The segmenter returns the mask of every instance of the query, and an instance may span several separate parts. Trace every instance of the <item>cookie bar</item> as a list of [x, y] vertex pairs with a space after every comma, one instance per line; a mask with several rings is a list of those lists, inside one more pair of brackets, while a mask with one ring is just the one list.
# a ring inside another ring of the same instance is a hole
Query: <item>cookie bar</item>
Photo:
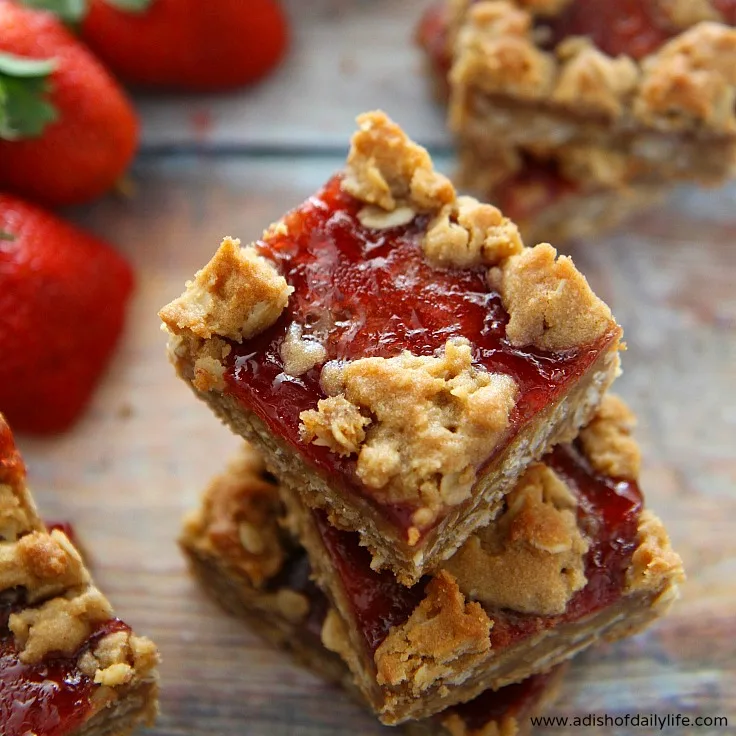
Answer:
[[157, 649], [150, 640], [136, 636], [127, 625], [115, 617], [110, 605], [93, 583], [79, 553], [59, 527], [48, 532], [39, 517], [25, 482], [25, 470], [8, 427], [0, 414], [0, 732], [5, 736], [110, 736], [127, 734], [138, 725], [152, 724], [157, 711]]
[[672, 550], [661, 522], [645, 508], [638, 484], [639, 450], [630, 434], [634, 418], [621, 400], [608, 395], [595, 416], [573, 443], [558, 446], [527, 470], [505, 501], [500, 517], [475, 533], [441, 568], [411, 588], [401, 586], [389, 571], [375, 572], [357, 534], [331, 527], [323, 513], [306, 508], [290, 487], [280, 488], [291, 519], [309, 555], [318, 583], [326, 592], [342, 622], [339, 633], [326, 642], [346, 660], [362, 692], [385, 724], [427, 717], [457, 702], [467, 701], [488, 688], [496, 689], [546, 670], [600, 639], [614, 640], [639, 631], [664, 612], [675, 597], [683, 575], [680, 559]]
[[179, 374], [237, 433], [254, 442], [279, 480], [298, 492], [308, 506], [324, 508], [335, 525], [361, 534], [376, 567], [391, 567], [406, 585], [416, 582], [426, 571], [451, 555], [476, 528], [489, 522], [524, 469], [556, 443], [571, 440], [590, 416], [619, 369], [620, 327], [571, 262], [547, 244], [524, 248], [515, 225], [494, 207], [457, 195], [449, 180], [435, 171], [429, 156], [380, 111], [361, 116], [345, 170], [246, 248], [228, 238], [180, 296], [159, 312], [170, 337], [169, 352]]
[[[212, 481], [203, 498], [201, 506], [187, 518], [180, 542], [194, 574], [203, 587], [229, 612], [243, 619], [265, 638], [294, 655], [300, 662], [331, 682], [343, 685], [354, 697], [359, 694], [342, 659], [324, 646], [322, 636], [335, 637], [343, 624], [340, 616], [330, 608], [327, 599], [311, 580], [308, 556], [279, 523], [284, 511], [275, 486], [258, 454], [246, 445], [224, 474]], [[429, 719], [404, 724], [404, 732], [411, 736], [523, 736], [530, 732], [530, 719], [555, 697], [564, 670], [561, 666], [500, 690], [485, 692], [469, 703], [453, 707]]]
[[[728, 0], [633, 0], [615, 3], [604, 0], [447, 0], [430, 10], [420, 26], [419, 39], [428, 56], [435, 85], [449, 102], [449, 124], [457, 136], [461, 154], [460, 181], [501, 207], [529, 195], [518, 187], [518, 177], [535, 186], [536, 201], [553, 230], [566, 238], [580, 234], [580, 226], [567, 226], [566, 217], [578, 202], [576, 221], [586, 223], [582, 233], [604, 229], [643, 207], [655, 196], [661, 199], [678, 181], [718, 184], [733, 176], [736, 165], [736, 116], [733, 103], [736, 83], [736, 6]], [[516, 220], [525, 236], [537, 233], [535, 217], [511, 206], [503, 211]], [[548, 201], [538, 195], [544, 189]]]

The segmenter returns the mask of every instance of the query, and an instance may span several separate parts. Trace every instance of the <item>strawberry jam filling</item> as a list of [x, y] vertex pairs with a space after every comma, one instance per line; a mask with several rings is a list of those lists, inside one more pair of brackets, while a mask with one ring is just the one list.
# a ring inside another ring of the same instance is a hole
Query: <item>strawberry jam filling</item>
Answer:
[[[318, 400], [325, 397], [319, 382], [321, 365], [295, 378], [284, 373], [280, 350], [290, 324], [295, 323], [324, 346], [328, 360], [348, 361], [368, 357], [394, 358], [404, 350], [423, 356], [436, 354], [450, 337], [464, 336], [473, 344], [475, 365], [489, 371], [510, 374], [519, 386], [519, 398], [511, 417], [506, 443], [541, 410], [560, 399], [567, 389], [583, 375], [614, 336], [606, 335], [596, 344], [556, 354], [512, 347], [504, 336], [508, 318], [498, 294], [488, 290], [485, 269], [442, 270], [432, 267], [424, 257], [419, 243], [427, 228], [428, 216], [418, 215], [406, 226], [380, 230], [364, 228], [356, 217], [363, 204], [340, 189], [341, 177], [335, 177], [317, 194], [284, 218], [289, 234], [272, 233], [256, 247], [272, 259], [295, 291], [277, 324], [242, 344], [233, 344], [226, 373], [227, 392], [255, 414], [276, 434], [300, 452], [306, 461], [349, 490], [363, 495], [398, 527], [408, 528], [414, 507], [380, 505], [357, 477], [355, 457], [342, 458], [325, 447], [304, 443], [300, 437], [300, 412], [316, 408]], [[489, 462], [502, 447], [489, 448]]]
[[490, 197], [504, 212], [508, 217], [517, 222], [527, 222], [532, 218], [542, 213], [545, 209], [558, 203], [566, 197], [577, 193], [577, 186], [561, 174], [557, 166], [552, 162], [546, 162], [526, 157], [523, 167], [516, 173], [495, 187]]
[[102, 624], [88, 639], [80, 650], [71, 657], [51, 655], [38, 664], [23, 664], [7, 627], [8, 617], [19, 604], [0, 604], [0, 732], [5, 736], [64, 736], [75, 731], [95, 712], [91, 697], [98, 688], [91, 678], [81, 673], [76, 664], [80, 656], [108, 634], [129, 630], [125, 624], [115, 619]]
[[432, 66], [432, 71], [440, 78], [445, 78], [449, 73], [452, 64], [451, 51], [449, 47], [447, 14], [444, 3], [438, 3], [429, 7], [422, 17], [416, 32], [416, 38], [419, 45], [426, 53]]
[[[453, 714], [458, 715], [465, 723], [468, 729], [481, 729], [490, 721], [500, 721], [505, 717], [514, 717], [519, 721], [532, 712], [543, 696], [557, 669], [549, 672], [532, 676], [521, 682], [495, 690], [487, 690], [471, 701], [451, 707], [434, 717], [441, 721]], [[310, 637], [313, 646], [323, 648], [321, 633], [323, 624], [329, 609], [329, 603], [325, 595], [312, 580], [312, 572], [307, 553], [301, 548], [291, 554], [278, 574], [267, 582], [267, 590], [272, 591], [287, 589], [304, 596], [309, 601], [309, 613], [302, 623], [303, 629], [299, 637]], [[350, 545], [344, 549], [340, 546], [340, 533], [330, 537], [331, 527], [318, 512], [316, 516], [325, 539], [334, 544], [334, 552], [337, 560], [343, 552], [351, 557], [357, 552], [358, 557], [355, 563], [369, 565], [370, 561], [364, 549], [355, 545]], [[390, 627], [390, 619], [384, 619], [380, 627], [374, 631], [374, 636], [382, 641]], [[354, 594], [371, 597], [375, 589], [369, 584], [363, 592], [356, 590]], [[387, 589], [388, 594], [406, 595], [408, 590], [400, 585], [398, 589]], [[418, 593], [416, 603], [422, 597]], [[379, 574], [374, 574], [378, 578], [384, 578]], [[401, 610], [401, 605], [397, 605], [397, 610]], [[413, 590], [419, 591], [418, 585]]]
[[[614, 479], [595, 472], [575, 445], [557, 446], [543, 461], [564, 480], [578, 500], [578, 523], [591, 543], [584, 562], [587, 584], [573, 596], [562, 615], [542, 616], [520, 613], [504, 609], [486, 609], [487, 613], [494, 623], [490, 633], [492, 647], [495, 651], [512, 645], [537, 632], [579, 620], [614, 603], [621, 596], [626, 572], [637, 543], [637, 520], [642, 507], [642, 497], [637, 484], [633, 481]], [[411, 588], [406, 588], [399, 584], [389, 571], [378, 573], [370, 569], [370, 554], [360, 545], [357, 533], [341, 531], [331, 526], [320, 512], [314, 512], [320, 534], [352, 608], [356, 625], [362, 634], [368, 651], [373, 654], [393, 627], [405, 623], [423, 596], [428, 577]]]
[[[557, 669], [553, 669], [548, 672], [531, 676], [521, 682], [505, 686], [497, 690], [487, 690], [471, 701], [454, 706], [449, 712], [458, 715], [463, 721], [468, 730], [480, 731], [490, 721], [500, 722], [504, 717], [513, 717], [520, 721], [533, 712], [537, 703], [541, 700]], [[441, 720], [447, 714], [443, 713], [438, 716]]]
[[662, 45], [679, 32], [668, 20], [653, 0], [574, 0], [563, 12], [554, 18], [540, 20], [537, 25], [550, 28], [551, 33], [549, 41], [553, 47], [569, 36], [587, 36], [596, 47], [610, 56], [627, 55], [638, 60], [658, 50]]

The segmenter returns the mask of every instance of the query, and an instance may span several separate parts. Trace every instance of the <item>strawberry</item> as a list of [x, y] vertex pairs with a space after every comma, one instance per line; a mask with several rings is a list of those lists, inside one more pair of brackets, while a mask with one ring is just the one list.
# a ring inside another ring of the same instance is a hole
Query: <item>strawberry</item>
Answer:
[[248, 84], [261, 78], [280, 61], [286, 50], [288, 33], [285, 15], [276, 0], [90, 0], [89, 11], [82, 24], [82, 37], [108, 67], [125, 81], [141, 85], [193, 90], [217, 90]]
[[[66, 28], [54, 14], [25, 8], [10, 0], [0, 0], [0, 50], [5, 60], [4, 68], [0, 56], [0, 120], [11, 118], [15, 125], [0, 124], [0, 161], [0, 187], [52, 206], [79, 203], [99, 196], [111, 187], [126, 169], [136, 149], [138, 137], [138, 124], [134, 111], [121, 89], [97, 60]], [[44, 61], [48, 64], [46, 79], [40, 79], [42, 69], [36, 68], [35, 78], [27, 69], [25, 78], [13, 68], [13, 57]], [[48, 91], [48, 101], [38, 99], [44, 88]]]
[[13, 196], [0, 194], [0, 343], [2, 350], [0, 365], [0, 411], [5, 413], [9, 422], [18, 430], [45, 433], [61, 431], [73, 423], [84, 409], [121, 333], [125, 311], [133, 286], [132, 272], [126, 261], [105, 243], [37, 207]]

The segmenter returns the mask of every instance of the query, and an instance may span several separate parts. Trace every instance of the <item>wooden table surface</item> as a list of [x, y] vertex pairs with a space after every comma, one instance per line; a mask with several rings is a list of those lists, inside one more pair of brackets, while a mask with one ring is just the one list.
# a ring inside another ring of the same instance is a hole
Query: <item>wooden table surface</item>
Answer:
[[[136, 194], [130, 199], [110, 197], [70, 216], [116, 243], [138, 268], [138, 288], [125, 339], [86, 417], [72, 432], [50, 440], [19, 437], [39, 504], [47, 518], [72, 520], [92, 554], [97, 579], [124, 618], [157, 641], [162, 652], [162, 716], [149, 736], [267, 734], [272, 736], [385, 733], [366, 712], [267, 646], [202, 596], [187, 574], [175, 542], [182, 513], [193, 507], [208, 477], [219, 471], [238, 443], [172, 375], [156, 313], [210, 255], [224, 234], [251, 239], [286, 209], [297, 204], [341, 165], [356, 112], [381, 106], [436, 152], [440, 166], [449, 172], [453, 163], [441, 113], [429, 100], [422, 82], [420, 58], [409, 41], [412, 25], [426, 2], [418, 0], [291, 0], [296, 39], [289, 62], [262, 87], [228, 96], [137, 100], [144, 116], [144, 145], [133, 172]], [[668, 204], [640, 218], [623, 232], [568, 248], [596, 290], [611, 304], [626, 333], [625, 373], [616, 388], [640, 414], [638, 435], [645, 453], [643, 485], [649, 503], [667, 523], [674, 545], [684, 559], [689, 579], [673, 612], [643, 636], [587, 652], [576, 660], [554, 715], [649, 713], [729, 716], [732, 731], [736, 723], [736, 207], [736, 187], [707, 193], [683, 190]], [[545, 733], [561, 735], [581, 732], [558, 728]], [[724, 733], [725, 729], [700, 729], [696, 733]]]

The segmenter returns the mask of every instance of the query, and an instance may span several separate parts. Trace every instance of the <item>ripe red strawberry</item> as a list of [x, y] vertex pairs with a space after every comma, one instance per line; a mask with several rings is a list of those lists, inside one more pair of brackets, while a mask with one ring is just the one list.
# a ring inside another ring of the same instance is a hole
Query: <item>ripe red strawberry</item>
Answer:
[[133, 276], [128, 263], [105, 243], [39, 208], [13, 196], [0, 194], [0, 330], [1, 359], [0, 364], [0, 410], [16, 430], [44, 433], [61, 431], [75, 421], [84, 408], [118, 340], [123, 326], [125, 309], [133, 288]]
[[10, 0], [0, 0], [0, 51], [31, 59], [54, 59], [55, 67], [48, 77], [49, 101], [56, 110], [56, 120], [47, 125], [40, 136], [0, 141], [0, 187], [52, 206], [78, 203], [100, 196], [115, 183], [127, 167], [137, 147], [138, 125], [134, 111], [121, 89], [104, 68], [52, 13], [27, 9]]
[[[281, 59], [287, 47], [288, 31], [284, 14], [277, 0], [135, 0], [91, 0], [88, 14], [82, 25], [82, 37], [108, 67], [125, 81], [142, 85], [194, 90], [213, 90], [234, 87], [254, 82], [271, 70]], [[143, 7], [138, 13], [127, 10], [132, 4]]]

